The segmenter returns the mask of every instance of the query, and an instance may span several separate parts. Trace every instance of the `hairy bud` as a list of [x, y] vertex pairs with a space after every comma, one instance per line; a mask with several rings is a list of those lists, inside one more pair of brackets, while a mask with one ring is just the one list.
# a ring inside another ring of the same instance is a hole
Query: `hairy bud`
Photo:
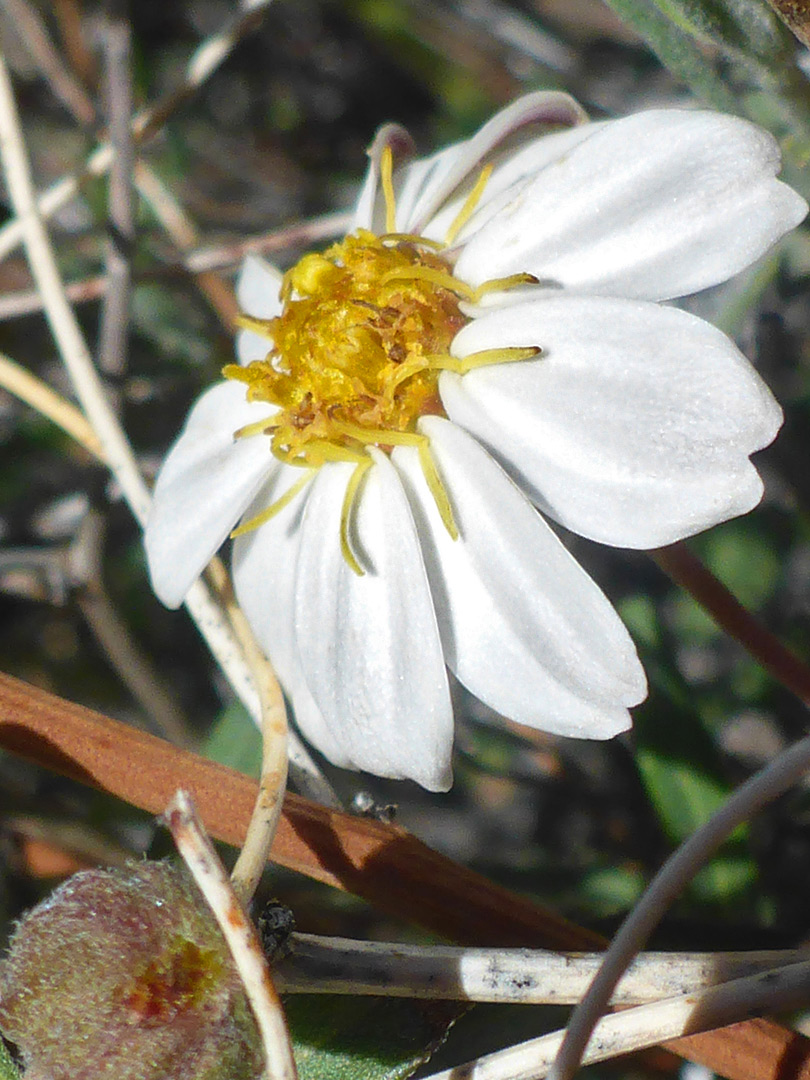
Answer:
[[253, 1080], [262, 1075], [263, 1060], [257, 1029], [226, 944], [197, 887], [181, 868], [166, 862], [145, 862], [120, 870], [92, 870], [75, 875], [20, 921], [0, 970], [0, 1031], [19, 1047], [29, 1080]]

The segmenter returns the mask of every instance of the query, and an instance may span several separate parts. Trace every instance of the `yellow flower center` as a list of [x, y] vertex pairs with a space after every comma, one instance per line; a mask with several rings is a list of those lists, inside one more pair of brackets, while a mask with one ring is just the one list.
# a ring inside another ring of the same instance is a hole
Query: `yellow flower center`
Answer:
[[439, 369], [447, 363], [451, 341], [468, 320], [459, 309], [460, 286], [452, 277], [445, 261], [417, 238], [382, 236], [361, 230], [320, 254], [306, 255], [285, 277], [281, 292], [285, 302], [281, 316], [265, 322], [250, 319], [248, 324], [266, 335], [273, 343], [267, 358], [243, 367], [229, 366], [224, 374], [247, 383], [249, 400], [267, 402], [280, 408], [263, 430], [272, 431], [272, 452], [288, 463], [318, 466], [325, 458], [344, 457], [353, 461], [366, 445], [390, 446], [399, 441], [396, 434], [415, 432], [418, 418], [427, 413], [443, 414], [437, 388]]
[[[276, 407], [266, 419], [242, 428], [235, 436], [269, 435], [273, 454], [282, 461], [307, 469], [299, 482], [269, 508], [234, 531], [235, 537], [264, 523], [290, 502], [308, 482], [313, 470], [330, 461], [347, 461], [356, 464], [345, 495], [341, 524], [341, 545], [346, 562], [359, 574], [363, 572], [349, 544], [349, 515], [364, 472], [373, 462], [367, 448], [375, 446], [389, 452], [396, 445], [415, 445], [428, 486], [447, 530], [455, 540], [457, 533], [452, 507], [430, 452], [429, 440], [416, 429], [419, 418], [427, 414], [445, 415], [437, 388], [442, 369], [463, 374], [477, 366], [528, 359], [540, 352], [536, 347], [495, 349], [477, 352], [461, 360], [451, 355], [450, 346], [456, 334], [470, 320], [459, 308], [462, 301], [476, 304], [486, 293], [537, 281], [528, 273], [490, 281], [475, 290], [453, 276], [449, 262], [440, 254], [446, 246], [420, 237], [396, 233], [391, 151], [385, 150], [381, 162], [381, 177], [386, 206], [387, 232], [380, 236], [361, 228], [321, 254], [306, 254], [284, 277], [281, 288], [282, 314], [268, 321], [242, 314], [238, 325], [268, 338], [268, 356], [244, 366], [228, 365], [222, 374], [247, 384], [248, 399]], [[485, 166], [447, 233], [447, 243], [452, 242], [477, 205], [492, 168]]]

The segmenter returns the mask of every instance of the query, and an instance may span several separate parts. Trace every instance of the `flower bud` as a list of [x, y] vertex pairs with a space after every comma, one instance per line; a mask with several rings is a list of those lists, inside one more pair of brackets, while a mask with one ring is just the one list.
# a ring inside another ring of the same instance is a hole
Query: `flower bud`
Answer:
[[262, 1074], [263, 1056], [255, 1022], [224, 939], [199, 890], [182, 868], [166, 862], [144, 862], [119, 870], [93, 870], [76, 874], [19, 922], [0, 970], [0, 1031], [19, 1048], [28, 1078], [39, 1080], [255, 1080]]

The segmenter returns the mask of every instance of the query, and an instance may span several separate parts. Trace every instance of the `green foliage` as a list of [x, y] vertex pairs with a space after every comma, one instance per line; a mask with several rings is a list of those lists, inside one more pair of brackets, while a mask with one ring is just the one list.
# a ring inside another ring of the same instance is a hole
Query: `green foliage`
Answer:
[[592, 913], [602, 919], [624, 913], [632, 907], [642, 894], [645, 884], [644, 877], [637, 868], [619, 866], [609, 866], [587, 872], [582, 879], [578, 891]]
[[235, 701], [224, 709], [212, 727], [205, 741], [202, 752], [205, 757], [251, 776], [258, 778], [261, 764], [261, 734], [244, 707]]
[[0, 1080], [19, 1080], [20, 1074], [8, 1050], [0, 1038]]
[[700, 41], [715, 45], [728, 55], [743, 58], [762, 58], [771, 61], [783, 61], [792, 50], [790, 35], [779, 19], [763, 0], [674, 0], [655, 0], [657, 7], [673, 24]]
[[[765, 0], [607, 0], [610, 6], [637, 31], [664, 64], [704, 102], [726, 112], [737, 113], [769, 128], [781, 139], [785, 153], [800, 165], [806, 158], [810, 132], [810, 95], [806, 79], [797, 71], [792, 60], [796, 43]], [[801, 178], [791, 177], [802, 188]]]
[[751, 522], [737, 520], [715, 529], [706, 534], [701, 543], [706, 562], [711, 570], [745, 607], [758, 611], [772, 595], [781, 575], [782, 564], [770, 538], [756, 533]]
[[285, 1010], [290, 1027], [300, 1080], [400, 1080], [411, 1075], [418, 1066], [428, 1059], [435, 1048], [444, 1038], [448, 1027], [458, 1013], [459, 1006], [454, 1004], [414, 1002], [402, 999], [335, 997], [323, 995], [297, 995], [286, 999]]
[[606, 0], [619, 16], [634, 27], [667, 68], [687, 84], [699, 98], [721, 110], [734, 113], [739, 111], [739, 103], [704, 51], [689, 32], [670, 19], [653, 0]]

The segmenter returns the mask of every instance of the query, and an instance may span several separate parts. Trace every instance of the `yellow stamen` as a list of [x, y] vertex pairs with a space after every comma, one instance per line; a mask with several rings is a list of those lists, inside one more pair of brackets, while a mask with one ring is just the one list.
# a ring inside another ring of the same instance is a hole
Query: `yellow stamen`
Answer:
[[380, 241], [387, 246], [391, 244], [407, 243], [433, 251], [441, 251], [445, 246], [444, 242], [434, 240], [415, 234], [391, 232], [386, 233], [379, 237]]
[[271, 333], [272, 320], [261, 319], [240, 312], [236, 317], [235, 321], [235, 325], [239, 328], [253, 331], [261, 336], [272, 340], [272, 331]]
[[512, 363], [534, 358], [542, 352], [539, 346], [523, 347], [507, 347], [500, 349], [480, 350], [460, 359], [449, 354], [438, 354], [412, 357], [399, 366], [391, 378], [389, 389], [391, 393], [400, 384], [419, 372], [427, 370], [448, 370], [461, 375], [478, 367], [506, 363]]
[[[340, 511], [341, 553], [354, 574], [363, 575], [362, 552], [352, 551], [351, 526], [364, 477], [373, 461], [367, 449], [373, 445], [388, 453], [396, 446], [414, 446], [427, 485], [447, 532], [454, 540], [459, 536], [451, 502], [431, 451], [429, 439], [416, 429], [421, 415], [442, 413], [438, 374], [446, 370], [462, 375], [478, 367], [531, 359], [541, 352], [537, 347], [482, 350], [460, 359], [450, 354], [453, 339], [470, 320], [462, 301], [474, 304], [489, 293], [537, 282], [531, 274], [516, 274], [472, 287], [454, 276], [450, 262], [441, 254], [446, 244], [397, 231], [392, 149], [384, 146], [379, 163], [386, 232], [381, 236], [361, 228], [320, 253], [307, 254], [284, 275], [280, 295], [283, 309], [274, 320], [240, 316], [237, 325], [269, 339], [268, 356], [247, 365], [228, 365], [222, 374], [246, 384], [248, 400], [265, 402], [277, 411], [238, 430], [234, 437], [269, 436], [269, 449], [281, 462], [304, 469], [304, 475], [274, 504], [232, 532], [237, 537], [265, 523], [291, 502], [310, 480], [314, 471], [331, 461], [353, 464]], [[447, 243], [453, 242], [477, 207], [493, 169], [485, 165], [447, 233]]]
[[417, 432], [400, 432], [381, 429], [365, 429], [357, 425], [335, 421], [336, 428], [344, 434], [366, 445], [386, 444], [390, 446], [401, 445], [416, 447], [425, 478], [445, 527], [453, 540], [459, 537], [450, 501], [431, 454], [429, 437]]
[[393, 155], [390, 146], [385, 146], [382, 151], [380, 163], [380, 172], [386, 211], [386, 234], [393, 234], [396, 229], [396, 213], [395, 196], [392, 177], [393, 167]]
[[445, 528], [453, 541], [458, 539], [459, 534], [450, 500], [433, 458], [428, 437], [422, 435], [418, 448], [419, 459], [426, 482], [436, 505]]
[[316, 468], [328, 462], [345, 462], [358, 464], [367, 459], [367, 454], [355, 450], [350, 447], [326, 440], [313, 439], [307, 442], [302, 453], [298, 458], [290, 460], [289, 464], [298, 464]]
[[231, 540], [260, 527], [270, 520], [290, 503], [313, 478], [315, 470], [310, 470], [291, 486], [287, 492], [263, 511], [235, 529], [230, 534]]
[[360, 565], [352, 551], [349, 539], [349, 529], [351, 516], [360, 483], [365, 473], [374, 461], [370, 456], [364, 456], [356, 465], [348, 482], [341, 510], [340, 529], [340, 541], [342, 554], [350, 569], [358, 576], [364, 576], [365, 572]]
[[525, 285], [539, 284], [539, 280], [535, 275], [528, 273], [517, 273], [506, 277], [488, 280], [473, 291], [472, 302], [477, 304], [483, 296], [496, 291], [501, 291]]
[[493, 170], [493, 164], [490, 163], [483, 167], [474, 186], [468, 195], [463, 205], [448, 229], [445, 238], [445, 244], [448, 246], [452, 244], [475, 210]]
[[386, 273], [382, 279], [382, 284], [387, 284], [392, 281], [401, 281], [415, 280], [424, 281], [445, 289], [467, 300], [474, 301], [475, 292], [471, 288], [448, 272], [427, 266], [413, 266], [411, 267], [396, 268]]
[[274, 431], [276, 426], [273, 415], [262, 420], [248, 424], [235, 431], [233, 436], [235, 440], [262, 434], [269, 434]]

